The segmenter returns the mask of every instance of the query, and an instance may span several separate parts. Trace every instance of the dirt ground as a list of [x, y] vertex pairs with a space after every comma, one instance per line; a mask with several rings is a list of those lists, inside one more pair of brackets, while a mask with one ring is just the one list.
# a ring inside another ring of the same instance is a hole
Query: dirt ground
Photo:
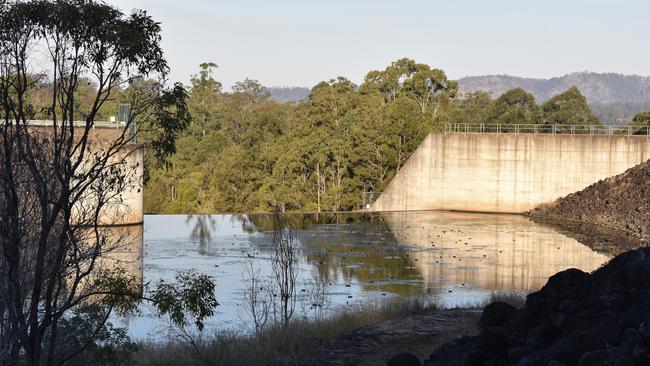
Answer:
[[393, 355], [403, 352], [410, 352], [418, 356], [421, 361], [434, 351], [437, 346], [460, 335], [472, 335], [478, 332], [478, 319], [482, 310], [453, 309], [436, 311], [432, 314], [411, 316], [362, 327], [342, 335], [316, 351], [313, 355], [310, 364], [315, 365], [384, 365]]

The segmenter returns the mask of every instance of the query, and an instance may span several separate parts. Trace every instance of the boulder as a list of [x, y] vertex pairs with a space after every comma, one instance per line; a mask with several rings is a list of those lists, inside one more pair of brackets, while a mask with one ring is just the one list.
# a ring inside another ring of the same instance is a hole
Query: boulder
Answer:
[[498, 327], [503, 325], [511, 320], [517, 314], [517, 309], [513, 306], [503, 302], [494, 302], [485, 307], [480, 318], [480, 323], [482, 327]]
[[549, 361], [554, 360], [560, 361], [570, 365], [574, 365], [578, 363], [580, 359], [585, 353], [601, 349], [605, 347], [605, 342], [600, 338], [594, 334], [587, 332], [579, 331], [564, 337], [556, 343], [547, 351], [545, 359]]
[[[552, 364], [581, 365], [650, 365], [650, 282], [646, 274], [650, 269], [650, 247], [644, 247], [621, 255], [591, 275], [572, 268], [554, 275], [540, 291], [530, 294], [524, 307], [518, 310], [504, 303], [489, 304], [484, 310], [481, 317], [482, 333], [476, 336], [459, 338], [453, 342], [442, 345], [424, 361], [424, 365], [454, 365], [458, 366], [475, 365], [548, 365]], [[640, 279], [635, 279], [629, 270], [634, 270], [641, 274]]]
[[606, 350], [604, 349], [588, 352], [583, 355], [578, 362], [578, 366], [614, 366], [612, 365], [621, 366], [634, 366], [634, 361], [630, 358], [626, 356], [618, 349], [615, 348]]
[[421, 364], [418, 358], [414, 355], [410, 353], [400, 353], [395, 355], [388, 361], [387, 366], [420, 366]]
[[454, 341], [443, 345], [423, 363], [426, 366], [463, 366], [486, 365], [504, 365], [507, 361], [507, 350], [508, 344], [506, 336], [502, 333], [489, 331], [477, 336], [470, 337], [466, 336], [460, 337]]

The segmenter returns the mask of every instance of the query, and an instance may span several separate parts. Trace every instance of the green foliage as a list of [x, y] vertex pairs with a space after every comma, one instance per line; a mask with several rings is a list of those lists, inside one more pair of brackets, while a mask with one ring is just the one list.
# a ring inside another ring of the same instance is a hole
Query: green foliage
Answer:
[[175, 277], [175, 283], [171, 283], [161, 280], [157, 283], [153, 292], [151, 299], [158, 312], [162, 315], [168, 315], [173, 323], [179, 326], [183, 327], [187, 325], [186, 315], [189, 314], [194, 317], [194, 323], [200, 331], [204, 328], [204, 319], [214, 314], [214, 308], [219, 305], [214, 295], [215, 285], [211, 276], [196, 273], [192, 271], [177, 273]]
[[[370, 71], [360, 87], [343, 77], [321, 82], [312, 88], [307, 98], [296, 104], [280, 104], [270, 100], [268, 90], [256, 81], [248, 79], [235, 85], [232, 92], [222, 92], [220, 83], [213, 78], [214, 64], [202, 64], [199, 74], [192, 79], [188, 102], [193, 119], [187, 130], [179, 135], [176, 155], [171, 156], [169, 168], [153, 170], [145, 192], [145, 208], [147, 212], [172, 213], [246, 212], [263, 211], [341, 211], [361, 208], [363, 192], [381, 192], [429, 132], [439, 131], [444, 123], [476, 123], [541, 124], [543, 116], [532, 95], [521, 89], [508, 90], [494, 102], [487, 93], [477, 92], [457, 98], [457, 83], [448, 79], [443, 71], [408, 59], [399, 59], [381, 71]], [[570, 90], [545, 104], [545, 116], [556, 122], [591, 121], [592, 116], [578, 90]]]
[[153, 136], [150, 144], [157, 162], [167, 163], [167, 157], [176, 152], [176, 141], [180, 133], [187, 128], [191, 120], [191, 116], [187, 104], [188, 95], [184, 87], [180, 83], [176, 83], [173, 88], [161, 91], [155, 100], [153, 117], [149, 126], [147, 126]]
[[57, 345], [57, 354], [75, 354], [76, 350], [83, 349], [67, 362], [66, 365], [76, 366], [87, 365], [122, 365], [129, 364], [132, 356], [138, 349], [137, 344], [132, 341], [124, 328], [115, 328], [110, 322], [106, 323], [107, 311], [99, 304], [88, 304], [78, 308], [68, 317], [62, 318], [59, 322], [59, 341]]
[[381, 191], [418, 145], [426, 133], [438, 129], [451, 106], [457, 87], [442, 71], [402, 58], [383, 71], [370, 72], [364, 84], [359, 86], [342, 77], [322, 82], [312, 88], [308, 98], [297, 104], [280, 104], [270, 100], [268, 90], [256, 81], [248, 79], [234, 85], [232, 92], [222, 92], [220, 83], [213, 78], [214, 64], [203, 64], [198, 75], [193, 78], [188, 103], [193, 120], [177, 141], [177, 154], [170, 157], [168, 169], [153, 170], [145, 191], [145, 207], [148, 212], [283, 211], [292, 210], [335, 211], [359, 208], [363, 191]]
[[632, 120], [629, 125], [632, 129], [634, 135], [646, 135], [650, 126], [650, 112], [641, 112], [636, 114]]
[[448, 98], [454, 98], [457, 92], [458, 86], [456, 81], [448, 80], [444, 71], [437, 69], [431, 69], [427, 64], [419, 64], [407, 58], [403, 58], [394, 62], [383, 71], [372, 71], [367, 74], [365, 82], [361, 87], [362, 92], [368, 94], [378, 93], [382, 95], [386, 102], [391, 102], [401, 96], [407, 96], [414, 100], [418, 105], [421, 113], [431, 112], [434, 118], [438, 115], [440, 106], [448, 102]]
[[545, 102], [542, 106], [542, 110], [545, 124], [552, 125], [558, 125], [567, 126], [572, 125], [576, 126], [585, 125], [601, 125], [600, 121], [592, 112], [585, 98], [577, 87], [573, 86], [563, 93], [555, 96]]
[[495, 104], [488, 93], [479, 91], [467, 94], [461, 99], [459, 99], [449, 113], [449, 120], [455, 123], [490, 123], [490, 114]]
[[542, 117], [533, 95], [520, 88], [515, 88], [504, 93], [494, 102], [494, 106], [490, 115], [490, 119], [489, 123], [508, 124], [540, 124], [542, 121]]

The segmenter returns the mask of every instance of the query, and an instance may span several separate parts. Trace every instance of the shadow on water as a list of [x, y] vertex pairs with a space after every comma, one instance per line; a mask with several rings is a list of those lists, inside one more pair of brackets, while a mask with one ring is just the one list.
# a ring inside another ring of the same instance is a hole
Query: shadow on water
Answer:
[[548, 226], [561, 233], [569, 237], [573, 238], [597, 252], [605, 254], [612, 257], [627, 251], [646, 245], [640, 238], [628, 233], [595, 225], [575, 222], [557, 222], [535, 217], [529, 218], [537, 224]]

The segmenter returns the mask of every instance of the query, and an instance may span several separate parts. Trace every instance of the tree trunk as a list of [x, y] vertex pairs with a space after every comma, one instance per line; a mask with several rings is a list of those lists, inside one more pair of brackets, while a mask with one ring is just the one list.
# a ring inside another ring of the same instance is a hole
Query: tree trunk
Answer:
[[317, 186], [316, 184], [317, 190], [317, 212], [320, 213], [321, 211], [321, 180], [320, 169], [320, 165], [318, 162], [316, 165], [316, 170]]

